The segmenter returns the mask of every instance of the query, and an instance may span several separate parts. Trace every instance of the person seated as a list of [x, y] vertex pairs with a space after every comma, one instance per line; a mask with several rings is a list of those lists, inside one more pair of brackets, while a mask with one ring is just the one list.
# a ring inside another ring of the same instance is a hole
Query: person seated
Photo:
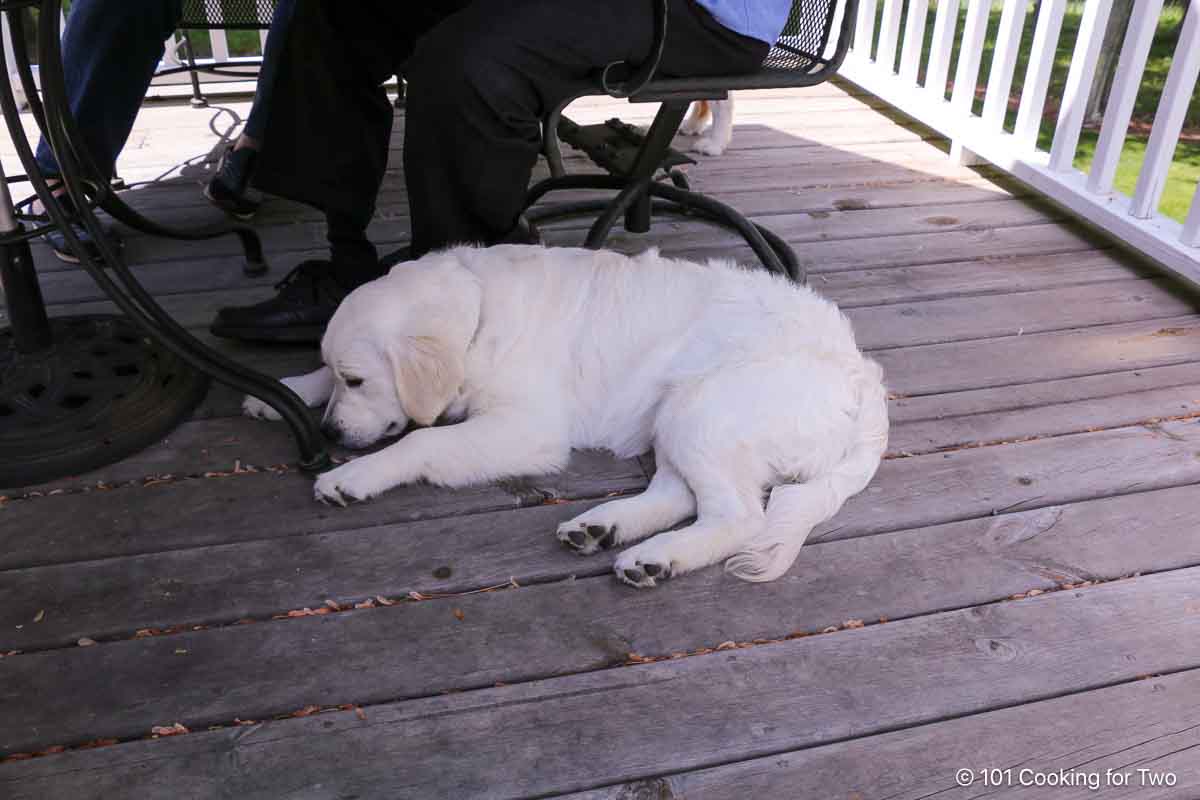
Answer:
[[[527, 188], [540, 150], [542, 117], [566, 100], [595, 87], [599, 70], [615, 62], [642, 63], [649, 57], [654, 35], [651, 0], [480, 0], [429, 5], [370, 0], [350, 4], [299, 0], [280, 59], [261, 151], [252, 183], [261, 190], [315, 206], [326, 214], [330, 259], [303, 261], [280, 283], [276, 297], [256, 305], [220, 309], [211, 329], [218, 336], [249, 340], [316, 341], [345, 294], [386, 271], [366, 233], [387, 164], [393, 113], [382, 84], [392, 75], [402, 72], [407, 82], [403, 161], [411, 218], [410, 244], [401, 257], [413, 258], [454, 244], [528, 241], [519, 223]], [[659, 72], [666, 76], [695, 77], [756, 72], [788, 18], [791, 0], [670, 0], [667, 38]]]
[[[127, 141], [143, 99], [164, 52], [164, 42], [176, 28], [182, 13], [181, 0], [75, 0], [68, 15], [62, 40], [64, 74], [68, 103], [79, 130], [82, 144], [102, 179], [110, 181], [115, 173], [116, 160]], [[47, 141], [41, 140], [34, 158], [56, 196], [63, 195], [61, 169]], [[63, 234], [55, 229], [44, 236], [56, 256], [65, 262], [78, 263], [78, 257], [67, 247]], [[99, 256], [98, 248], [81, 225], [73, 225], [74, 231], [94, 258]]]

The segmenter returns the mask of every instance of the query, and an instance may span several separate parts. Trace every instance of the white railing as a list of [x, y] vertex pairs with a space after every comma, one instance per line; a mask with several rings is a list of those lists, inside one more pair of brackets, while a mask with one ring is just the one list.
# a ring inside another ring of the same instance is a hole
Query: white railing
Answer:
[[[1200, 69], [1200, 0], [1188, 0], [1195, 6], [1186, 15], [1158, 108], [1134, 193], [1131, 197], [1114, 190], [1115, 176], [1154, 35], [1163, 7], [1163, 0], [1136, 0], [1123, 43], [1092, 163], [1086, 175], [1074, 166], [1089, 96], [1113, 0], [1086, 0], [1049, 152], [1036, 146], [1068, 0], [1041, 0], [1013, 133], [1003, 129], [1029, 3], [1025, 0], [1004, 0], [981, 114], [974, 112], [981, 60], [994, 0], [935, 0], [937, 5], [926, 64], [922, 64], [930, 0], [909, 0], [903, 41], [898, 41], [904, 0], [883, 0], [878, 46], [872, 50], [878, 11], [877, 0], [860, 0], [854, 45], [840, 73], [844, 78], [949, 138], [953, 144], [951, 156], [966, 163], [985, 160], [1193, 283], [1200, 284], [1200, 190], [1195, 195], [1183, 225], [1157, 212]], [[945, 97], [952, 51], [960, 51], [951, 96]], [[963, 1], [968, 4], [962, 31], [957, 30]], [[922, 66], [926, 66], [924, 83], [917, 81]]]
[[[258, 61], [265, 46], [267, 33], [267, 29], [259, 30], [259, 53], [243, 56], [231, 56], [226, 31], [220, 28], [208, 30], [211, 47], [211, 57], [195, 58], [197, 67], [232, 66]], [[161, 69], [177, 68], [186, 65], [184, 42], [181, 35], [175, 34], [167, 40]], [[201, 83], [226, 82], [254, 80], [254, 76], [240, 77], [215, 75], [201, 71], [198, 76]], [[156, 79], [156, 83], [177, 83], [190, 81], [190, 77], [183, 73]], [[219, 23], [219, 19], [210, 20]]]

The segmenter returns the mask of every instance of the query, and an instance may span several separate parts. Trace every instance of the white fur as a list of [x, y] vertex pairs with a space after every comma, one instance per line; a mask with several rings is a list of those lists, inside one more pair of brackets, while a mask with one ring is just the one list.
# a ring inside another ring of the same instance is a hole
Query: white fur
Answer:
[[679, 134], [696, 137], [689, 150], [711, 156], [721, 155], [731, 143], [734, 106], [733, 94], [729, 94], [725, 100], [710, 100], [693, 102], [688, 116], [680, 126]]
[[[330, 399], [325, 425], [351, 446], [365, 446], [409, 424], [430, 425], [438, 415], [463, 422], [415, 430], [394, 444], [319, 476], [314, 487], [317, 499], [338, 504], [371, 498], [397, 485], [423, 480], [454, 487], [565, 467], [572, 448], [606, 448], [624, 458], [655, 448], [657, 471], [645, 493], [596, 506], [559, 527], [558, 538], [581, 553], [640, 541], [615, 559], [617, 577], [640, 587], [726, 559], [729, 572], [748, 580], [771, 580], [787, 571], [808, 534], [871, 480], [886, 446], [888, 423], [881, 369], [857, 350], [850, 324], [835, 306], [810, 290], [763, 271], [717, 261], [701, 264], [664, 258], [653, 251], [631, 258], [612, 251], [501, 245], [490, 249], [456, 248], [399, 265], [387, 276], [351, 293], [332, 320], [322, 346], [327, 368], [288, 383], [313, 405]], [[694, 516], [696, 521], [680, 530], [661, 532]], [[247, 400], [248, 414], [260, 410], [255, 400]]]

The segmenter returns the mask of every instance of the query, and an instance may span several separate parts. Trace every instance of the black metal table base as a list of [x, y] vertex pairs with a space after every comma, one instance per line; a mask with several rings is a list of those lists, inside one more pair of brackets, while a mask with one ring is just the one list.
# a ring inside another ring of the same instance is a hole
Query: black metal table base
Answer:
[[139, 328], [125, 318], [108, 314], [54, 318], [50, 325], [53, 343], [48, 349], [26, 355], [18, 351], [12, 327], [0, 331], [0, 487], [22, 486], [77, 474], [125, 458], [162, 439], [193, 412], [209, 389], [209, 379], [143, 334]]
[[[22, 486], [77, 474], [125, 457], [159, 440], [193, 411], [205, 394], [211, 378], [265, 401], [283, 416], [298, 443], [301, 469], [318, 472], [331, 464], [315, 420], [297, 395], [279, 382], [240, 365], [205, 346], [167, 314], [138, 281], [107, 237], [93, 211], [99, 206], [124, 223], [152, 235], [192, 240], [237, 234], [246, 254], [246, 273], [259, 274], [266, 269], [257, 235], [245, 226], [222, 225], [190, 230], [167, 229], [134, 212], [117, 197], [78, 144], [80, 137], [67, 101], [59, 41], [60, 0], [0, 0], [13, 32], [13, 64], [0, 49], [0, 110], [26, 175], [6, 177], [0, 171], [0, 267], [10, 327], [0, 332], [0, 487]], [[57, 228], [80, 265], [124, 315], [48, 319], [29, 249], [29, 238], [49, 228]], [[34, 120], [56, 156], [61, 186], [52, 191], [34, 158], [16, 103], [11, 79], [14, 73], [24, 89]], [[39, 7], [38, 41], [44, 104], [38, 95], [24, 43], [23, 14], [31, 6]], [[7, 186], [19, 182], [29, 182], [46, 211], [45, 219], [15, 212]], [[99, 253], [82, 245], [78, 231], [87, 231]]]

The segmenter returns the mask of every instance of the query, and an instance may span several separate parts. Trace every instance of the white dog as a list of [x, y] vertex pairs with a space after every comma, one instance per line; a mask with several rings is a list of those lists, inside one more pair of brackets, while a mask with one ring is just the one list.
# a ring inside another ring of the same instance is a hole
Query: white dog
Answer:
[[[318, 476], [315, 498], [340, 505], [373, 497], [393, 487], [422, 480], [453, 487], [562, 469], [572, 448], [605, 448], [623, 458], [654, 450], [658, 467], [645, 493], [596, 506], [557, 528], [562, 543], [583, 554], [652, 538], [620, 554], [614, 565], [618, 578], [639, 587], [727, 559], [727, 570], [746, 580], [772, 580], [788, 570], [809, 532], [869, 483], [885, 449], [889, 424], [880, 367], [857, 350], [850, 324], [835, 306], [810, 290], [760, 270], [717, 261], [701, 264], [663, 258], [653, 251], [632, 258], [611, 251], [525, 246], [449, 249], [394, 268], [389, 275], [351, 292], [336, 313], [323, 340], [324, 369], [286, 382], [314, 407], [327, 401], [325, 433], [351, 447], [364, 447], [409, 425], [428, 426], [441, 417], [459, 423], [416, 429], [394, 444]], [[244, 410], [252, 416], [274, 416], [260, 401], [248, 397]], [[695, 515], [691, 526], [667, 530]]]

